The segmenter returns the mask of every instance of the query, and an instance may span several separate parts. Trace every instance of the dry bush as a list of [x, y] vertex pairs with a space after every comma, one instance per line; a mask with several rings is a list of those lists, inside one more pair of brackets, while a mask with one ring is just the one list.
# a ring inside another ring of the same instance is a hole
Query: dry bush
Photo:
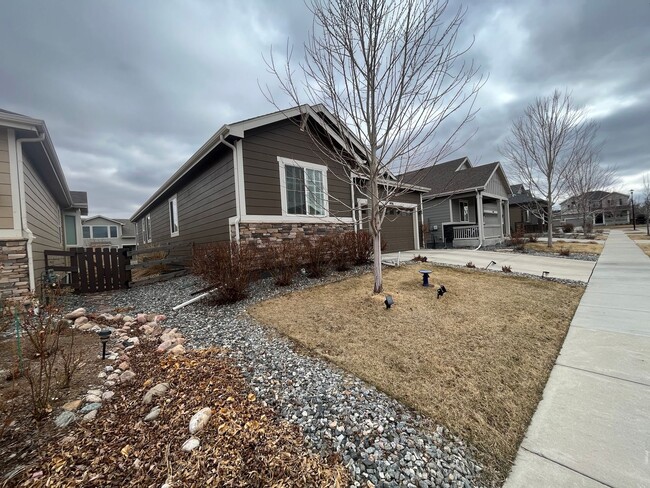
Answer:
[[533, 233], [534, 234], [530, 234], [528, 237], [529, 242], [534, 243], [538, 242], [539, 238], [539, 234]]
[[323, 237], [312, 240], [306, 238], [302, 239], [302, 245], [304, 262], [307, 275], [311, 278], [318, 278], [325, 275], [330, 262], [331, 252], [331, 244], [329, 239]]
[[331, 250], [331, 263], [337, 271], [348, 271], [356, 261], [356, 253], [358, 237], [354, 231], [348, 231], [350, 232], [340, 233], [329, 237]]
[[521, 228], [512, 233], [510, 240], [506, 244], [515, 248], [515, 250], [521, 251], [525, 251], [525, 241], [524, 232]]
[[558, 252], [561, 256], [570, 256], [571, 253], [569, 248], [567, 247], [561, 247]]
[[412, 261], [417, 262], [427, 262], [428, 260], [429, 259], [425, 256], [418, 255], [414, 257], [413, 256]]
[[569, 222], [566, 222], [562, 224], [562, 230], [566, 233], [570, 233], [574, 231], [574, 226], [573, 224]]
[[[360, 230], [355, 233], [354, 262], [355, 265], [363, 265], [371, 262], [373, 253], [373, 243], [372, 236], [367, 231]], [[382, 246], [383, 251], [384, 246]]]
[[61, 388], [69, 388], [73, 377], [75, 373], [82, 364], [83, 351], [74, 349], [74, 341], [75, 329], [71, 329], [71, 340], [69, 350], [62, 349], [61, 354], [63, 371], [62, 374]]
[[287, 286], [291, 284], [303, 260], [302, 254], [303, 250], [301, 243], [293, 238], [268, 247], [263, 253], [263, 260], [265, 269], [271, 274], [274, 279], [277, 286]]
[[464, 265], [468, 268], [476, 268], [475, 264], [471, 261], [470, 261]]
[[202, 278], [210, 285], [217, 289], [217, 303], [232, 303], [246, 298], [249, 285], [252, 281], [259, 254], [258, 250], [251, 244], [241, 244], [234, 242], [221, 242], [195, 248], [192, 258], [192, 272]]
[[[166, 264], [162, 263], [160, 264], [156, 264], [152, 266], [144, 268], [137, 268], [132, 273], [136, 279], [162, 274], [170, 271], [170, 267]], [[162, 260], [167, 258], [169, 254], [169, 251], [157, 251], [141, 255], [140, 259], [143, 263]]]
[[507, 273], [511, 273], [512, 271], [511, 266], [507, 265], [503, 265], [502, 268], [502, 272]]

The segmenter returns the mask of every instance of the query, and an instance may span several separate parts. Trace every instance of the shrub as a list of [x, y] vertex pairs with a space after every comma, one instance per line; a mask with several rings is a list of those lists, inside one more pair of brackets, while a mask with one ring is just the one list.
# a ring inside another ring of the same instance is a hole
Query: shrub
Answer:
[[373, 251], [373, 243], [372, 236], [367, 231], [360, 230], [354, 233], [355, 237], [353, 261], [355, 265], [363, 265], [371, 262]]
[[539, 238], [539, 234], [538, 234], [532, 233], [534, 234], [530, 234], [528, 238], [529, 240], [529, 242], [534, 243], [538, 242]]
[[429, 259], [425, 256], [418, 255], [414, 257], [413, 256], [412, 261], [417, 262], [427, 262], [428, 260]]
[[512, 271], [511, 266], [507, 265], [503, 265], [502, 268], [502, 272], [507, 273], [511, 273]]
[[315, 240], [305, 238], [302, 240], [303, 256], [305, 263], [305, 267], [307, 274], [310, 278], [318, 278], [324, 276], [330, 261], [331, 254], [330, 249], [330, 240], [326, 238], [319, 238]]
[[591, 222], [587, 222], [584, 227], [584, 232], [587, 233], [592, 233], [593, 231], [593, 223]]
[[216, 288], [218, 293], [217, 301], [221, 303], [232, 303], [246, 298], [248, 287], [253, 279], [253, 275], [259, 255], [257, 250], [252, 244], [241, 244], [234, 242], [223, 242], [195, 248], [192, 258], [192, 272], [202, 278], [210, 285]]
[[473, 262], [469, 261], [465, 266], [468, 268], [476, 268], [475, 264]]
[[269, 271], [274, 279], [277, 286], [287, 286], [291, 284], [303, 260], [302, 253], [303, 250], [300, 242], [294, 239], [289, 239], [268, 247], [264, 252], [264, 268]]
[[350, 269], [355, 260], [357, 237], [354, 231], [336, 234], [329, 237], [329, 243], [331, 255], [331, 260], [332, 264], [337, 271], [345, 271]]
[[507, 244], [515, 248], [515, 250], [521, 251], [525, 251], [525, 243], [524, 232], [521, 228], [516, 230], [512, 234], [510, 240]]
[[561, 256], [569, 256], [570, 254], [570, 249], [565, 247], [561, 247], [558, 252]]
[[574, 231], [574, 226], [572, 223], [568, 222], [564, 222], [562, 225], [562, 229], [564, 233], [570, 233]]

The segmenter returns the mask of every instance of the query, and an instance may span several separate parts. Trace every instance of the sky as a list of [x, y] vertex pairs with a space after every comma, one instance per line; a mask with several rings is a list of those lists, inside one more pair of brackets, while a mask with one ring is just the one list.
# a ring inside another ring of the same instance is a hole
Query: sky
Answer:
[[[126, 219], [222, 125], [276, 110], [259, 88], [268, 85], [281, 106], [284, 100], [263, 60], [272, 50], [281, 56], [288, 44], [294, 46], [294, 58], [300, 56], [311, 26], [311, 15], [301, 0], [112, 0], [3, 1], [0, 22], [0, 108], [45, 120], [71, 189], [88, 191], [90, 213]], [[642, 191], [641, 174], [650, 171], [650, 0], [607, 1], [603, 0], [477, 0], [461, 4], [468, 10], [458, 38], [459, 47], [474, 42], [468, 55], [489, 78], [476, 99], [477, 117], [463, 132], [474, 135], [453, 157], [468, 156], [475, 165], [502, 160], [498, 146], [508, 134], [511, 124], [536, 97], [550, 96], [554, 89], [568, 90], [600, 125], [603, 164], [618, 166], [619, 192]], [[451, 0], [452, 9], [462, 5]]]

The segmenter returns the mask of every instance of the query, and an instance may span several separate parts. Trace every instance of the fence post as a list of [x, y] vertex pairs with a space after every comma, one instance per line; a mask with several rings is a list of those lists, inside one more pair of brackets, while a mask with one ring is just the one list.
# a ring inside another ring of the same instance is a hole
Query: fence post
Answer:
[[129, 289], [132, 277], [131, 271], [128, 267], [131, 263], [131, 257], [128, 249], [123, 248], [120, 250], [122, 259], [120, 260], [121, 266], [121, 274], [124, 278], [124, 287]]
[[71, 248], [72, 253], [70, 256], [70, 267], [72, 268], [71, 273], [71, 283], [76, 292], [79, 288], [79, 277], [78, 254], [78, 248]]

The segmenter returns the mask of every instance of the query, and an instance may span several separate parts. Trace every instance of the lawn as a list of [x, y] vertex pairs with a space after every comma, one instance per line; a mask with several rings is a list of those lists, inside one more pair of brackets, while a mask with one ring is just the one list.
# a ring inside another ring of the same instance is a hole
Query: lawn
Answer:
[[[645, 252], [646, 255], [650, 256], [650, 240], [644, 239], [646, 240], [640, 239], [639, 239], [635, 241], [637, 245], [641, 248], [641, 250]], [[643, 236], [646, 237], [648, 236]]]
[[[257, 304], [249, 312], [255, 319], [274, 328], [316, 354], [329, 360], [454, 431], [473, 445], [493, 478], [504, 478], [507, 474], [544, 387], [584, 288], [510, 275], [421, 264], [385, 270], [385, 291], [394, 297], [395, 305], [389, 311], [383, 306], [384, 295], [372, 296], [372, 274], [289, 294]], [[440, 300], [436, 299], [436, 287], [421, 287], [420, 267], [432, 269], [431, 283], [445, 285], [449, 292]]]
[[548, 247], [546, 242], [539, 241], [534, 243], [526, 243], [526, 249], [529, 249], [537, 251], [561, 254], [568, 250], [569, 254], [579, 253], [600, 254], [602, 251], [604, 245], [595, 241], [579, 242], [570, 242], [554, 239], [552, 248]]

